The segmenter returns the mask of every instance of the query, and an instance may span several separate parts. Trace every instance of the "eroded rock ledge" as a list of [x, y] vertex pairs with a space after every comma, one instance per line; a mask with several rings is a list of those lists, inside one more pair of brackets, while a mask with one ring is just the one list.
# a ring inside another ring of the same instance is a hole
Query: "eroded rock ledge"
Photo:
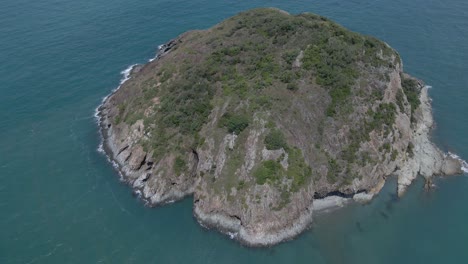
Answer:
[[[105, 100], [98, 110], [106, 154], [117, 164], [125, 180], [151, 207], [178, 200], [191, 194], [194, 198], [194, 215], [202, 225], [215, 228], [247, 245], [256, 246], [272, 245], [294, 237], [310, 226], [314, 213], [352, 201], [368, 202], [381, 190], [388, 176], [398, 176], [398, 196], [403, 195], [407, 187], [420, 174], [429, 182], [434, 175], [450, 175], [463, 173], [461, 161], [440, 151], [430, 140], [429, 134], [433, 124], [430, 101], [427, 89], [423, 83], [404, 73], [399, 55], [383, 42], [351, 32], [325, 18], [310, 14], [291, 15], [275, 9], [258, 9], [239, 14], [208, 30], [188, 32], [162, 46], [154, 61], [134, 68], [128, 81]], [[338, 71], [326, 67], [327, 61], [336, 59], [336, 63]]]

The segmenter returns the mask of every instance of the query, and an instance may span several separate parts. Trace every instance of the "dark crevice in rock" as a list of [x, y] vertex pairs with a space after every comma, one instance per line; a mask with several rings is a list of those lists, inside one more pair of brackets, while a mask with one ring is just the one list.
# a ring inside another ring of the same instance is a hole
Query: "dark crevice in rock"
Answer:
[[321, 194], [317, 192], [314, 193], [314, 199], [322, 199], [331, 196], [336, 196], [344, 198], [351, 198], [356, 194], [361, 193], [367, 191], [365, 190], [359, 190], [356, 192], [347, 194], [339, 191], [335, 191], [329, 192], [325, 194]]
[[145, 182], [150, 178], [151, 174], [149, 173], [147, 174], [146, 175], [142, 180], [142, 182]]
[[192, 154], [193, 154], [196, 161], [198, 164], [199, 158], [198, 152], [194, 149], [192, 149]]
[[199, 161], [199, 157], [198, 152], [194, 149], [192, 147], [191, 151], [192, 149], [193, 160], [194, 160], [192, 165], [191, 174], [192, 176], [196, 176], [197, 174], [197, 170]]
[[118, 151], [117, 155], [119, 155], [124, 151], [129, 148], [129, 145], [126, 145], [126, 146], [122, 148]]
[[146, 159], [147, 155], [146, 153], [142, 160], [137, 169], [135, 170], [140, 170], [138, 169], [142, 168], [142, 166], [146, 163]]
[[229, 215], [229, 217], [238, 221], [239, 221], [240, 225], [244, 224], [243, 223], [241, 217], [240, 217], [237, 215]]
[[154, 162], [152, 161], [147, 161], [146, 163], [147, 167], [146, 170], [148, 171], [152, 169], [153, 167]]
[[162, 45], [159, 50], [156, 56], [155, 60], [156, 60], [162, 57], [171, 51], [181, 40], [179, 39], [174, 39]]
[[130, 153], [125, 159], [124, 161], [127, 162], [128, 162], [128, 161], [132, 155], [132, 153]]

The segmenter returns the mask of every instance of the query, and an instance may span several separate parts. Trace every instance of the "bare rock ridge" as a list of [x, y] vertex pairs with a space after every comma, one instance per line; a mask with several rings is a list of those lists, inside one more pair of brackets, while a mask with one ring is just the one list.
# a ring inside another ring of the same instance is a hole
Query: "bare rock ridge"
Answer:
[[353, 200], [365, 203], [379, 192], [388, 176], [398, 176], [398, 193], [400, 197], [417, 176], [422, 175], [429, 183], [434, 175], [462, 174], [462, 161], [440, 151], [430, 140], [429, 134], [433, 124], [430, 101], [427, 89], [422, 82], [404, 73], [400, 55], [385, 43], [371, 37], [352, 32], [326, 18], [309, 13], [294, 15], [275, 9], [255, 9], [238, 14], [207, 30], [191, 31], [183, 34], [161, 47], [154, 61], [133, 69], [129, 80], [105, 100], [99, 110], [100, 123], [106, 153], [117, 163], [125, 181], [151, 205], [161, 205], [193, 194], [195, 216], [202, 225], [215, 228], [234, 237], [245, 245], [258, 246], [271, 245], [295, 237], [310, 225], [315, 212]]

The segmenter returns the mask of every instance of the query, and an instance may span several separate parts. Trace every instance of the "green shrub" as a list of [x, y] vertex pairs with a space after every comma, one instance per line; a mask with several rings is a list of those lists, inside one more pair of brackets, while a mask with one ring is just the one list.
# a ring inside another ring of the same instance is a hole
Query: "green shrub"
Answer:
[[326, 112], [327, 116], [331, 116], [332, 117], [336, 115], [337, 111], [337, 106], [345, 105], [350, 103], [345, 101], [349, 96], [351, 94], [351, 90], [349, 86], [344, 86], [346, 87], [332, 89], [329, 93], [332, 99], [331, 103], [329, 105], [326, 110]]
[[396, 109], [395, 104], [391, 103], [384, 103], [380, 104], [375, 112], [371, 110], [369, 112], [372, 118], [372, 120], [371, 121], [367, 123], [368, 128], [366, 130], [370, 132], [375, 129], [380, 129], [384, 125], [390, 127], [392, 126], [395, 121], [396, 115]]
[[402, 86], [408, 101], [411, 107], [412, 114], [418, 107], [419, 107], [420, 103], [419, 97], [420, 91], [418, 83], [416, 80], [407, 78], [402, 78]]
[[334, 116], [337, 112], [337, 108], [342, 104], [350, 104], [346, 100], [351, 94], [351, 87], [355, 82], [358, 75], [357, 67], [354, 63], [358, 55], [354, 50], [351, 45], [341, 38], [336, 37], [332, 37], [324, 40], [318, 45], [309, 46], [305, 51], [303, 61], [303, 67], [308, 70], [314, 70], [317, 76], [316, 80], [317, 84], [321, 85], [329, 89], [329, 93], [332, 99], [332, 101], [326, 112], [328, 116]]
[[285, 61], [288, 66], [291, 66], [292, 64], [295, 60], [299, 54], [299, 50], [295, 49], [296, 50], [290, 50], [285, 52], [282, 56], [283, 60]]
[[294, 80], [295, 76], [291, 71], [285, 71], [279, 76], [280, 80], [284, 83], [290, 83]]
[[337, 181], [337, 177], [338, 175], [341, 171], [341, 169], [339, 165], [335, 159], [331, 158], [329, 158], [328, 163], [328, 167], [327, 178], [330, 183], [334, 183]]
[[175, 67], [172, 65], [165, 65], [157, 75], [160, 76], [160, 82], [165, 82], [170, 79], [173, 75], [175, 71]]
[[287, 85], [287, 89], [291, 91], [297, 91], [299, 89], [297, 84], [295, 83], [288, 83]]
[[404, 98], [403, 93], [401, 89], [398, 89], [396, 96], [396, 101], [398, 106], [400, 110], [400, 112], [404, 112], [405, 111], [404, 104]]
[[205, 80], [197, 79], [197, 72], [187, 72], [187, 80], [182, 80], [174, 81], [174, 85], [178, 89], [174, 89], [162, 97], [159, 110], [161, 115], [158, 115], [165, 127], [175, 127], [179, 128], [180, 132], [184, 134], [193, 134], [199, 131], [205, 122], [211, 112], [212, 106], [209, 102], [213, 96], [214, 92], [210, 84]]
[[126, 108], [126, 104], [125, 103], [121, 103], [123, 104], [118, 105], [118, 113], [115, 118], [115, 123], [118, 124], [122, 121], [123, 116], [125, 113]]
[[238, 183], [238, 187], [237, 188], [238, 190], [242, 190], [246, 185], [246, 182], [244, 180], [240, 180]]
[[272, 104], [271, 99], [267, 96], [258, 96], [253, 99], [255, 104], [258, 104], [259, 106], [268, 108], [272, 106]]
[[289, 165], [287, 171], [287, 177], [293, 180], [291, 187], [291, 191], [295, 192], [297, 191], [307, 183], [312, 176], [312, 169], [305, 162], [302, 152], [299, 148], [290, 148], [288, 151], [288, 161]]
[[271, 160], [267, 160], [267, 161], [262, 162], [259, 167], [255, 170], [253, 174], [256, 180], [256, 184], [262, 185], [268, 182], [273, 182], [279, 179], [282, 168], [280, 164], [276, 161]]
[[398, 154], [397, 150], [393, 150], [391, 156], [391, 160], [394, 161], [395, 161], [398, 155]]
[[187, 166], [185, 161], [182, 157], [178, 156], [177, 156], [174, 163], [174, 172], [178, 175], [180, 175], [183, 171], [187, 170]]
[[[381, 103], [375, 112], [369, 109], [368, 114], [368, 120], [359, 128], [350, 130], [349, 136], [350, 142], [347, 147], [345, 147], [341, 153], [341, 157], [349, 163], [354, 163], [357, 159], [359, 150], [361, 143], [370, 140], [369, 135], [373, 130], [383, 130], [387, 135], [391, 130], [391, 128], [395, 121], [396, 115], [396, 108], [395, 104], [391, 103]], [[390, 152], [391, 146], [389, 143], [386, 143], [382, 146], [381, 151]], [[366, 163], [371, 159], [362, 160], [361, 158], [360, 163]]]
[[390, 143], [386, 142], [387, 143], [384, 143], [382, 147], [385, 152], [389, 152], [391, 150], [391, 146]]
[[226, 127], [229, 133], [240, 134], [244, 129], [248, 127], [249, 123], [249, 119], [246, 115], [240, 114], [235, 114], [225, 113], [221, 118], [219, 123], [221, 127]]
[[276, 129], [274, 129], [266, 136], [264, 141], [265, 147], [269, 150], [275, 150], [283, 148], [283, 149], [287, 150], [287, 144], [285, 138], [283, 134], [280, 130]]
[[139, 120], [144, 119], [144, 117], [143, 113], [136, 111], [132, 111], [134, 112], [129, 112], [126, 116], [124, 120], [124, 122], [128, 124], [129, 125], [133, 125], [135, 123]]
[[352, 141], [351, 142], [347, 147], [343, 149], [342, 156], [342, 158], [350, 163], [352, 163], [356, 160], [358, 151], [359, 151], [361, 141], [363, 141], [362, 139], [358, 139], [354, 140], [353, 136], [351, 136]]
[[413, 157], [414, 155], [414, 146], [412, 142], [410, 142], [407, 147], [407, 150], [406, 150], [410, 157]]

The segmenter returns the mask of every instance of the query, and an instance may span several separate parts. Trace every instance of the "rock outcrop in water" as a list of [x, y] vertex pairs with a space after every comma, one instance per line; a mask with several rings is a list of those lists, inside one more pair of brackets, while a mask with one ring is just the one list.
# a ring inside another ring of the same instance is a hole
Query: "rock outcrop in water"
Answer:
[[407, 186], [420, 174], [429, 180], [433, 175], [447, 175], [461, 173], [461, 162], [441, 152], [428, 138], [433, 123], [427, 89], [420, 81], [404, 73], [399, 55], [386, 44], [376, 39], [349, 31], [326, 18], [311, 14], [290, 15], [277, 9], [258, 9], [239, 14], [207, 30], [187, 32], [163, 46], [154, 61], [133, 69], [130, 79], [105, 100], [99, 111], [106, 151], [119, 166], [125, 180], [153, 206], [194, 195], [194, 215], [202, 224], [234, 235], [239, 241], [252, 246], [270, 245], [294, 237], [310, 225], [314, 212], [354, 197], [357, 201], [367, 201], [380, 191], [387, 176], [398, 175], [398, 195], [403, 194]]

